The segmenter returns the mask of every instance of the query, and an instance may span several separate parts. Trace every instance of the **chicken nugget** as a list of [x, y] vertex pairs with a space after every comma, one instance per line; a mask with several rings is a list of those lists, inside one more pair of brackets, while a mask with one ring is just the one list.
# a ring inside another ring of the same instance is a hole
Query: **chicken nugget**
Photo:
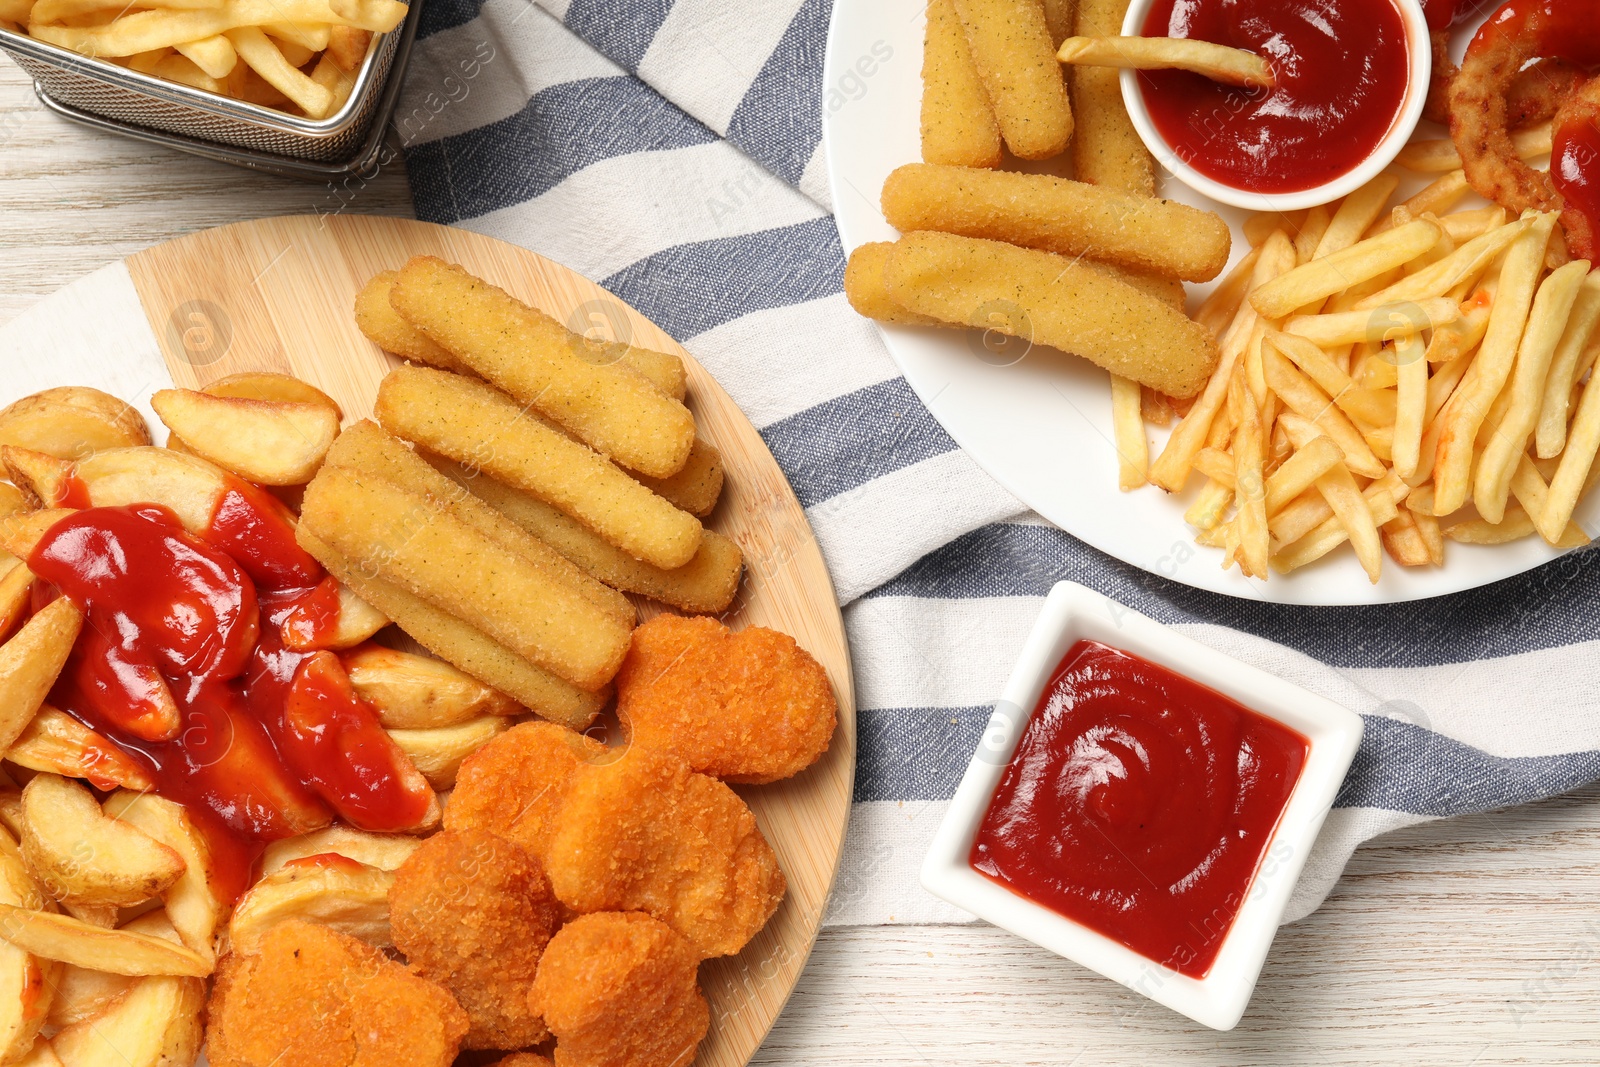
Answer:
[[323, 926], [292, 919], [267, 932], [257, 954], [230, 954], [221, 961], [209, 1006], [208, 1058], [213, 1067], [391, 1067], [402, 1063], [416, 1067], [450, 1067], [469, 1028], [468, 1016], [444, 988], [411, 974], [368, 945]]
[[527, 1006], [539, 959], [563, 915], [538, 860], [515, 841], [481, 830], [447, 831], [430, 838], [400, 867], [388, 897], [395, 944], [405, 955], [413, 973], [445, 986], [468, 1013], [472, 1025], [462, 1045], [476, 1049], [512, 1049], [536, 1045], [550, 1036], [541, 1018]]
[[734, 783], [770, 783], [796, 774], [813, 764], [828, 747], [837, 719], [837, 703], [823, 667], [788, 635], [755, 626], [735, 634], [715, 619], [660, 615], [638, 628], [617, 679], [618, 714], [629, 729], [633, 744], [676, 754], [694, 770]]
[[552, 1059], [542, 1054], [533, 1052], [518, 1052], [494, 1062], [488, 1067], [554, 1067]]
[[703, 959], [737, 953], [773, 914], [785, 893], [785, 878], [749, 807], [725, 784], [692, 771], [676, 756], [635, 746], [614, 763], [581, 765], [574, 774], [547, 850], [546, 869], [559, 900], [577, 912], [645, 911], [688, 938]]
[[463, 762], [443, 818], [445, 830], [486, 830], [512, 839], [543, 863], [554, 822], [574, 772], [585, 762], [601, 758], [607, 752], [605, 746], [584, 735], [551, 723], [527, 722], [510, 729], [476, 751]]
[[534, 1005], [543, 1013], [558, 1040], [554, 1055], [555, 1067], [677, 1067], [690, 1062], [709, 1027], [709, 1007], [697, 984], [697, 954], [689, 943], [667, 926], [643, 913], [607, 913], [585, 915], [568, 924], [552, 939], [539, 968], [532, 995]]

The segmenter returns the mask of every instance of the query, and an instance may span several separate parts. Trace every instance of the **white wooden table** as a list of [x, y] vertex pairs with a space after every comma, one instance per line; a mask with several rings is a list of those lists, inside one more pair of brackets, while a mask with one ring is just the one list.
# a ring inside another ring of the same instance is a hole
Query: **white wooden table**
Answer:
[[[1359, 853], [1325, 908], [1279, 935], [1249, 1014], [1232, 1034], [1208, 1032], [1097, 977], [987, 926], [843, 928], [825, 931], [792, 1001], [756, 1061], [761, 1063], [1008, 1064], [1246, 1065], [1600, 1063], [1600, 787], [1512, 812], [1418, 827], [1389, 835]], [[336, 210], [410, 215], [409, 193], [399, 167], [352, 188], [333, 189], [261, 176], [77, 128], [43, 111], [22, 72], [0, 57], [0, 323], [72, 279], [148, 245], [197, 229], [250, 217]]]

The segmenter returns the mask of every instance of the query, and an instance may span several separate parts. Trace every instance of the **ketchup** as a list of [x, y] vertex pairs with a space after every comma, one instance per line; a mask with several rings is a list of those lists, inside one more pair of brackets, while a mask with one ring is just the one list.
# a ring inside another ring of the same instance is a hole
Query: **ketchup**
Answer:
[[969, 857], [970, 866], [1002, 885], [1189, 977], [1203, 977], [1210, 969], [1255, 877], [1257, 867], [1302, 770], [1309, 747], [1305, 737], [1187, 678], [1121, 650], [1082, 640], [1065, 655], [1028, 723], [988, 809]]
[[1555, 129], [1550, 169], [1552, 181], [1566, 208], [1582, 215], [1593, 229], [1600, 231], [1600, 131], [1596, 125], [1600, 115], [1593, 115], [1589, 121], [1564, 122]]
[[1156, 0], [1142, 30], [1145, 35], [1199, 39], [1255, 52], [1267, 60], [1276, 82], [1272, 88], [1227, 86], [1193, 73], [1173, 70], [1140, 72], [1139, 83], [1154, 125], [1178, 157], [1209, 178], [1237, 189], [1268, 193], [1294, 192], [1320, 186], [1354, 169], [1373, 152], [1389, 132], [1401, 111], [1411, 74], [1405, 24], [1393, 0]]
[[[156, 792], [186, 805], [223, 859], [242, 856], [247, 871], [250, 844], [296, 835], [328, 824], [336, 813], [363, 830], [401, 830], [421, 825], [434, 802], [432, 791], [353, 689], [335, 655], [315, 648], [337, 617], [337, 587], [295, 542], [293, 513], [260, 488], [230, 477], [202, 537], [187, 532], [171, 509], [151, 504], [81, 509], [57, 522], [37, 544], [27, 563], [44, 584], [82, 605], [88, 617], [77, 644], [51, 695], [52, 703], [108, 739], [150, 774]], [[286, 647], [284, 629], [293, 629], [295, 648]]]

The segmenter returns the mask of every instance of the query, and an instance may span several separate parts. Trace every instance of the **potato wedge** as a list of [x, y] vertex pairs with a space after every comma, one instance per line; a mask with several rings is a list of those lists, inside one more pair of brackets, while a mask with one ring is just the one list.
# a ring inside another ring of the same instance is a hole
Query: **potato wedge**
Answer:
[[373, 707], [384, 727], [401, 730], [418, 730], [458, 725], [483, 716], [511, 716], [519, 710], [514, 700], [443, 661], [369, 643], [340, 656], [357, 693]]
[[215, 960], [215, 940], [222, 924], [225, 892], [220, 888], [209, 842], [190, 817], [183, 805], [152, 794], [121, 790], [106, 800], [104, 810], [109, 817], [136, 828], [176, 852], [184, 861], [184, 872], [163, 894], [166, 914], [184, 944], [209, 962]]
[[260, 880], [238, 900], [229, 926], [230, 951], [247, 953], [256, 952], [266, 931], [285, 920], [300, 919], [328, 926], [380, 948], [392, 946], [387, 896], [395, 874], [338, 855], [325, 854], [292, 860]]
[[111, 789], [119, 786], [142, 791], [154, 788], [154, 781], [144, 768], [109, 740], [58, 709], [45, 703], [5, 754], [4, 759], [31, 770], [87, 779], [99, 789]]
[[73, 513], [73, 508], [35, 510], [17, 513], [0, 519], [0, 548], [20, 559], [26, 559], [38, 542], [55, 523]]
[[138, 503], [156, 503], [172, 508], [188, 532], [199, 533], [205, 530], [226, 487], [224, 472], [211, 462], [199, 457], [152, 446], [141, 448], [117, 449], [99, 453], [77, 465], [76, 474], [83, 484], [90, 504], [94, 506], [121, 506]]
[[303, 835], [274, 842], [267, 847], [260, 860], [261, 874], [264, 878], [275, 873], [291, 862], [315, 856], [330, 855], [342, 856], [361, 864], [386, 871], [396, 871], [422, 843], [421, 839], [410, 835], [373, 833], [339, 825]]
[[54, 508], [66, 504], [72, 488], [72, 463], [41, 452], [12, 445], [0, 446], [0, 459], [16, 487], [26, 495], [29, 504], [38, 508]]
[[0, 444], [16, 445], [64, 459], [80, 459], [100, 450], [150, 444], [150, 434], [142, 416], [128, 404], [106, 393], [88, 387], [61, 387], [47, 390], [22, 398], [0, 411]]
[[[343, 583], [338, 583], [337, 590], [339, 603], [331, 633], [318, 633], [320, 628], [311, 620], [312, 610], [304, 604], [291, 612], [283, 626], [283, 641], [288, 647], [300, 651], [351, 649], [365, 642], [390, 622], [387, 616], [369, 604]], [[305, 625], [301, 625], [303, 612]]]
[[26, 566], [16, 563], [0, 579], [0, 642], [8, 640], [23, 620], [30, 606], [34, 576]]
[[269, 401], [217, 396], [189, 390], [160, 390], [152, 396], [151, 403], [162, 420], [191, 450], [248, 480], [266, 485], [295, 485], [308, 481], [315, 473], [340, 429], [336, 412], [319, 403]]
[[211, 973], [212, 965], [191, 949], [150, 935], [126, 930], [108, 930], [85, 923], [69, 916], [0, 904], [0, 938], [39, 957], [112, 973], [136, 976], [161, 975], [203, 977]]
[[46, 1024], [54, 1030], [59, 1030], [99, 1015], [113, 1001], [137, 982], [137, 978], [63, 964]]
[[83, 612], [69, 599], [62, 596], [34, 615], [15, 636], [0, 647], [0, 743], [8, 750], [34, 718], [60, 673], [83, 625]]
[[10, 1067], [64, 1067], [61, 1060], [55, 1053], [52, 1042], [41, 1036], [35, 1039], [32, 1048], [20, 1059], [9, 1061]]
[[[12, 944], [0, 942], [0, 1063], [11, 1063], [31, 1048], [50, 1011], [54, 990], [61, 968], [52, 961], [41, 959]], [[17, 844], [7, 833], [0, 833], [0, 904], [32, 908], [47, 907], [47, 897], [28, 872]]]
[[23, 790], [23, 854], [30, 867], [54, 898], [81, 904], [129, 906], [159, 895], [183, 874], [187, 866], [181, 855], [128, 823], [107, 816], [88, 789], [76, 781], [53, 774], [39, 774]]
[[250, 371], [226, 376], [206, 384], [201, 391], [211, 396], [274, 402], [319, 404], [331, 410], [337, 419], [343, 416], [337, 403], [324, 392], [311, 384], [293, 376], [268, 372]]
[[201, 978], [154, 976], [140, 979], [99, 1014], [68, 1027], [52, 1038], [52, 1046], [64, 1067], [187, 1067], [198, 1056], [203, 1040], [203, 1014], [206, 986]]
[[453, 788], [459, 768], [465, 759], [510, 726], [510, 719], [486, 716], [456, 725], [425, 729], [390, 729], [388, 733], [435, 789], [446, 790]]

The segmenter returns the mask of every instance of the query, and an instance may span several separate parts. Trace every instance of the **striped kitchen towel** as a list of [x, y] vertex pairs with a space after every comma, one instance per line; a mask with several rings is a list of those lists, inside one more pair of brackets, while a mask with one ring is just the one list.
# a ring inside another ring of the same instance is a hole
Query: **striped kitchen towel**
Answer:
[[[964, 455], [910, 392], [871, 325], [853, 314], [840, 290], [844, 259], [826, 191], [820, 133], [829, 102], [821, 67], [831, 0], [427, 0], [396, 127], [404, 146], [418, 216], [515, 241], [592, 277], [678, 337], [723, 384], [760, 430], [808, 511], [845, 606], [859, 693], [860, 757], [850, 835], [828, 921], [838, 924], [959, 921], [969, 917], [923, 893], [916, 878], [922, 855], [1046, 591], [1064, 577], [1097, 589], [1226, 652], [1296, 681], [1363, 714], [1367, 736], [1291, 904], [1290, 919], [1316, 909], [1359, 842], [1404, 824], [1545, 798], [1600, 777], [1600, 683], [1593, 607], [1600, 592], [1600, 554], [1585, 552], [1477, 592], [1407, 605], [1350, 609], [1271, 606], [1200, 592], [1124, 566], [1031, 516]], [[920, 64], [920, 57], [885, 50], [873, 63]]]

